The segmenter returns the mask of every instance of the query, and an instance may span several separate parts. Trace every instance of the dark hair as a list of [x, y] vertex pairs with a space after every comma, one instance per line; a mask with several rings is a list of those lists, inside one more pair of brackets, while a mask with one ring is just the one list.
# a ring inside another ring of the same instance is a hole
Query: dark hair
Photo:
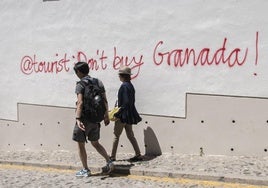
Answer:
[[74, 67], [74, 71], [77, 72], [77, 70], [82, 73], [84, 74], [88, 74], [89, 72], [89, 67], [87, 63], [85, 62], [77, 62]]
[[118, 74], [126, 81], [130, 81], [131, 79], [131, 75], [127, 74]]

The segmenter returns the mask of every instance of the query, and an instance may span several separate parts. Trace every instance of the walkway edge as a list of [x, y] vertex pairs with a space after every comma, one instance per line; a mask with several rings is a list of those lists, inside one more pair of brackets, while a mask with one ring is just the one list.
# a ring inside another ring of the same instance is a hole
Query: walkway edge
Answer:
[[[239, 177], [223, 176], [219, 175], [203, 174], [198, 174], [182, 172], [170, 172], [148, 169], [149, 170], [139, 169], [131, 169], [131, 168], [118, 165], [119, 166], [115, 165], [115, 173], [119, 174], [128, 175], [148, 176], [159, 177], [178, 178], [182, 178], [199, 180], [208, 181], [213, 181], [229, 183], [236, 183], [253, 185], [268, 186], [268, 179], [261, 178]], [[75, 170], [79, 170], [81, 168], [80, 166], [66, 165], [62, 164], [40, 163], [30, 162], [20, 161], [16, 161], [0, 160], [0, 164], [18, 165], [23, 166], [31, 166], [45, 168], [50, 168]], [[101, 167], [91, 166], [90, 165], [90, 169], [92, 169], [92, 171], [101, 171]]]

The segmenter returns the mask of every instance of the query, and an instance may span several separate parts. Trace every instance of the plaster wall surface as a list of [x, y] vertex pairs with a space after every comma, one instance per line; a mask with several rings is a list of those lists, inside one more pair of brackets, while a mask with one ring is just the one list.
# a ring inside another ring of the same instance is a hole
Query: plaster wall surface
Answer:
[[[134, 132], [143, 153], [149, 155], [160, 155], [164, 152], [184, 154], [217, 155], [241, 155], [264, 156], [268, 154], [267, 136], [268, 124], [268, 118], [266, 113], [268, 109], [268, 100], [265, 98], [256, 98], [195, 94], [191, 93], [186, 95], [186, 112], [185, 117], [159, 116], [142, 114], [143, 121], [137, 125], [133, 126]], [[18, 103], [18, 121], [0, 120], [0, 149], [9, 150], [76, 150], [77, 145], [72, 140], [72, 132], [74, 124], [74, 108], [26, 104]], [[110, 151], [112, 146], [113, 136], [113, 122], [105, 127], [102, 123], [100, 142]], [[134, 152], [124, 132], [120, 139], [118, 152]], [[86, 147], [92, 147], [89, 143]]]

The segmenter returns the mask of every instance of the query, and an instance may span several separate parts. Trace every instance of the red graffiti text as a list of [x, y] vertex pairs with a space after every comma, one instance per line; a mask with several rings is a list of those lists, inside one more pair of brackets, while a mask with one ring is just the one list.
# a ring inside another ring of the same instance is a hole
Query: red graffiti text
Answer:
[[[165, 43], [162, 41], [158, 42], [154, 49], [153, 60], [156, 65], [161, 65], [163, 62], [170, 66], [178, 67], [182, 67], [189, 64], [196, 66], [201, 65], [199, 66], [226, 64], [231, 68], [235, 66], [242, 66], [245, 62], [247, 58], [248, 52], [248, 48], [241, 50], [240, 48], [236, 48], [231, 50], [227, 50], [226, 46], [227, 42], [227, 38], [225, 38], [221, 47], [214, 51], [209, 48], [203, 48], [199, 53], [194, 49], [188, 49], [190, 48], [182, 49], [177, 49], [166, 51], [161, 50], [161, 46]], [[258, 31], [256, 34], [256, 48], [255, 63], [257, 66], [258, 54]], [[226, 51], [230, 51], [229, 53]]]
[[87, 62], [89, 66], [90, 70], [96, 70], [96, 71], [100, 69], [103, 70], [105, 70], [107, 67], [107, 63], [106, 65], [105, 61], [107, 58], [108, 57], [104, 55], [104, 51], [103, 49], [100, 53], [99, 50], [97, 50], [96, 53], [97, 56], [101, 56], [98, 58], [88, 58], [85, 53], [84, 53], [81, 51], [80, 50], [77, 54], [77, 60], [80, 61]]
[[[29, 75], [33, 73], [42, 73], [40, 72], [47, 73], [53, 73], [55, 72], [56, 74], [63, 71], [67, 72], [69, 71], [69, 67], [68, 69], [67, 64], [70, 60], [65, 57], [68, 55], [64, 54], [64, 57], [59, 60], [53, 61], [37, 61], [36, 59], [36, 55], [33, 55], [33, 57], [29, 56], [24, 56], [21, 60], [21, 65], [20, 63], [21, 70], [24, 74]], [[58, 56], [58, 54], [55, 55]]]
[[130, 67], [132, 71], [132, 75], [131, 78], [133, 79], [137, 77], [139, 75], [141, 66], [144, 64], [143, 59], [143, 55], [140, 55], [137, 59], [135, 56], [131, 57], [125, 56], [120, 56], [117, 54], [117, 50], [115, 46], [114, 49], [113, 67], [116, 71], [117, 70], [123, 65], [128, 66]]

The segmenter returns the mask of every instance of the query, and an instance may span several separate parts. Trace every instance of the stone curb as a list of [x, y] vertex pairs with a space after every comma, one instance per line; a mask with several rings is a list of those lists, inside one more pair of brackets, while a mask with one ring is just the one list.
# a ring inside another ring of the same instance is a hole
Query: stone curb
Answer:
[[130, 170], [132, 175], [150, 176], [159, 177], [179, 178], [193, 179], [198, 180], [209, 181], [213, 181], [229, 183], [238, 183], [242, 184], [259, 185], [268, 186], [268, 179], [261, 178], [239, 177], [223, 176], [219, 175], [203, 174], [199, 174], [180, 172], [167, 172], [163, 171], [145, 170]]
[[[114, 173], [118, 174], [127, 175], [147, 176], [158, 177], [179, 178], [193, 179], [198, 180], [209, 181], [213, 181], [229, 183], [236, 183], [253, 185], [268, 186], [268, 179], [260, 178], [256, 177], [252, 178], [248, 177], [239, 177], [223, 176], [219, 175], [203, 174], [198, 174], [182, 172], [169, 172], [157, 170], [132, 169], [129, 167], [119, 165], [115, 165], [115, 168]], [[68, 170], [78, 170], [82, 167], [76, 166], [59, 164], [43, 163], [39, 163], [20, 161], [12, 161], [2, 160], [1, 159], [0, 164], [18, 165], [25, 166], [31, 166], [45, 168], [51, 168]], [[94, 171], [101, 171], [100, 167], [93, 166], [88, 167]]]

